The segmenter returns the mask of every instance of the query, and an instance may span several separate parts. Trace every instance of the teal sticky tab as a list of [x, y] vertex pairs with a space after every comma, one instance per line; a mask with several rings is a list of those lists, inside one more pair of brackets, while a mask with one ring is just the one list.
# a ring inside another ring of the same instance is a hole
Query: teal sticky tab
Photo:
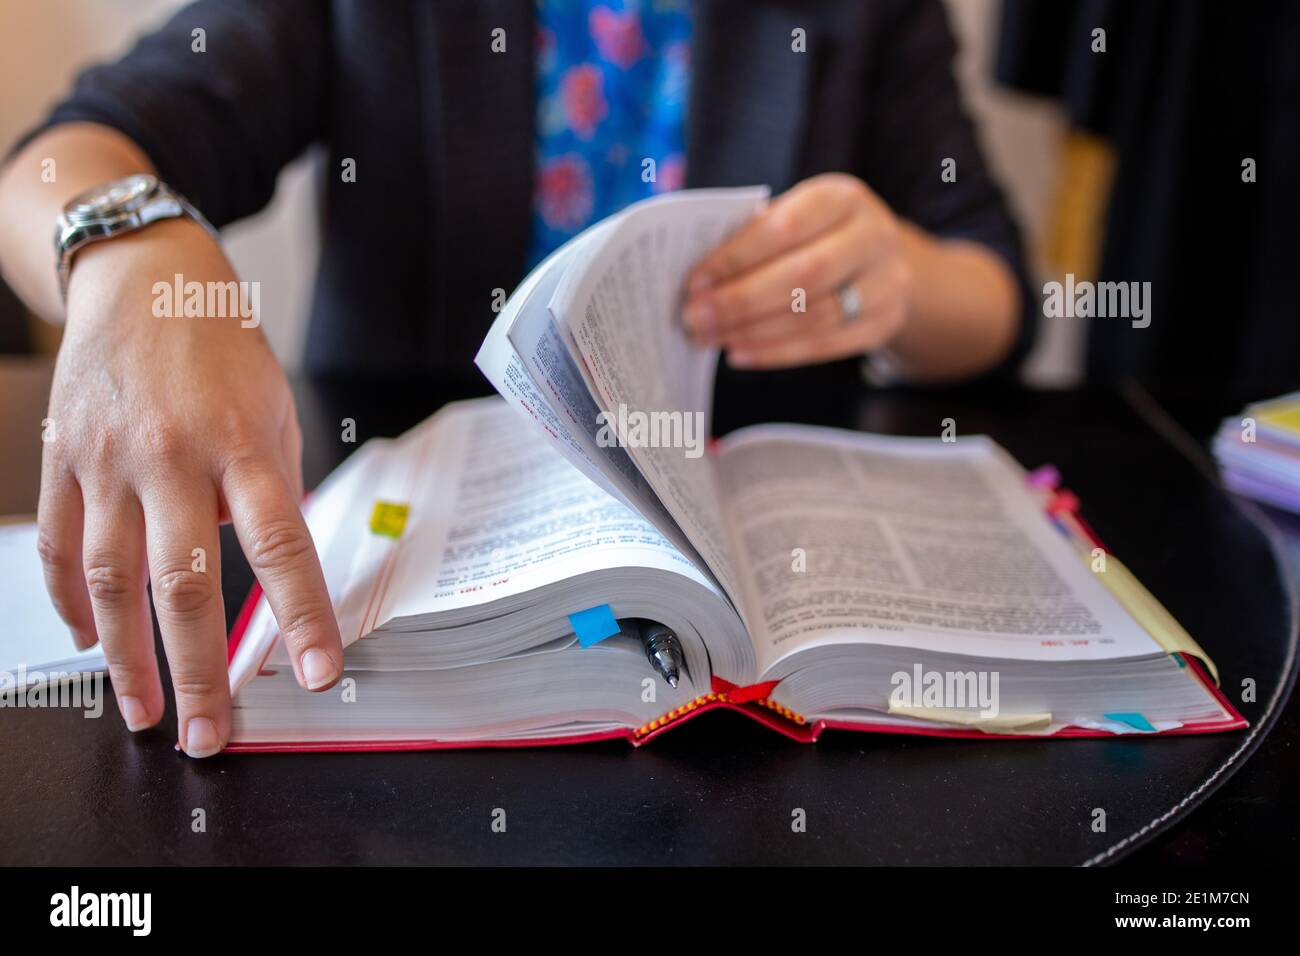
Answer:
[[1156, 732], [1156, 728], [1140, 713], [1132, 712], [1124, 713], [1107, 713], [1102, 715], [1108, 720], [1126, 724], [1140, 731], [1147, 732]]
[[589, 647], [620, 632], [620, 627], [609, 604], [597, 606], [569, 615], [569, 620], [582, 648]]

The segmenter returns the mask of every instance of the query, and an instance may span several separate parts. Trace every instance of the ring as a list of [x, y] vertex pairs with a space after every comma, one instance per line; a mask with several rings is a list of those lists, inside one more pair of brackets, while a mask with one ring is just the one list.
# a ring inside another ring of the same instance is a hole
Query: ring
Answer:
[[835, 294], [842, 312], [841, 326], [849, 326], [855, 323], [862, 313], [862, 303], [861, 298], [854, 284], [850, 282], [841, 287]]

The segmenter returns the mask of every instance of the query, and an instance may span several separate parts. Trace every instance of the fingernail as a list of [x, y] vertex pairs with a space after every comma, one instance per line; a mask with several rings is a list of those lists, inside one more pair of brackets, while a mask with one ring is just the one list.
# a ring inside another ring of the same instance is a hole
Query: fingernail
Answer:
[[191, 758], [202, 758], [210, 756], [220, 751], [221, 747], [220, 738], [215, 724], [210, 718], [202, 717], [190, 718], [186, 726], [185, 751]]
[[707, 334], [711, 332], [715, 317], [715, 309], [709, 303], [696, 303], [688, 306], [686, 313], [686, 318], [689, 325], [701, 334]]
[[713, 277], [705, 273], [697, 273], [691, 280], [688, 286], [688, 291], [693, 293], [705, 291], [713, 286], [714, 282]]
[[95, 637], [79, 629], [74, 629], [71, 633], [76, 647], [80, 651], [86, 650], [93, 646], [96, 642]]
[[130, 731], [135, 732], [146, 729], [149, 725], [147, 712], [143, 704], [137, 697], [129, 696], [118, 696], [117, 701], [122, 718]]
[[323, 651], [317, 648], [310, 648], [302, 657], [300, 663], [302, 673], [307, 689], [314, 690], [328, 685], [334, 681], [336, 676], [336, 668], [331, 658]]

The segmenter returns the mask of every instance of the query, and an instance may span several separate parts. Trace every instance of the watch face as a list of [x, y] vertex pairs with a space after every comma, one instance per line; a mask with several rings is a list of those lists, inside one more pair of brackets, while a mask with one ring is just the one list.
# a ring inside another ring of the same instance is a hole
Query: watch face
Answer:
[[103, 186], [98, 186], [75, 197], [67, 206], [68, 216], [79, 219], [101, 219], [128, 212], [153, 193], [157, 186], [156, 177], [138, 173]]

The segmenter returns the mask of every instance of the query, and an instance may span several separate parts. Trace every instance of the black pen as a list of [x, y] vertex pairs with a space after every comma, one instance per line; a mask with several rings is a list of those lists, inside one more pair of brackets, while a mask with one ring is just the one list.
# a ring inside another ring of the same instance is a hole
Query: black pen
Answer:
[[684, 667], [684, 655], [680, 642], [672, 629], [652, 620], [644, 619], [627, 619], [619, 622], [624, 633], [637, 638], [642, 642], [647, 658], [655, 669], [671, 687], [676, 688], [679, 684], [681, 671]]

